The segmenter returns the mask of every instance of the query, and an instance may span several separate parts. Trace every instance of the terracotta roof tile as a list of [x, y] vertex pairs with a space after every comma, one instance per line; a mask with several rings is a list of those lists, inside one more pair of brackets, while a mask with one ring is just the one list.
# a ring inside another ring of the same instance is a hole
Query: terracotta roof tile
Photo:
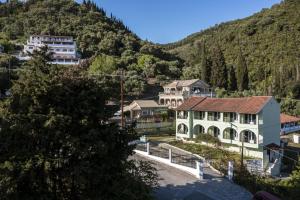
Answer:
[[232, 98], [211, 98], [191, 97], [195, 99], [190, 100], [190, 99], [182, 104], [178, 109], [179, 110], [187, 110], [202, 111], [223, 112], [233, 112], [249, 114], [257, 114], [272, 97], [268, 96], [252, 96], [254, 97]]
[[300, 118], [285, 114], [280, 114], [280, 120], [281, 124], [286, 123], [295, 122], [299, 122], [300, 120]]
[[206, 97], [192, 97], [190, 98], [185, 101], [184, 102], [184, 103], [179, 106], [178, 106], [176, 110], [189, 110], [191, 109], [202, 101], [206, 99]]

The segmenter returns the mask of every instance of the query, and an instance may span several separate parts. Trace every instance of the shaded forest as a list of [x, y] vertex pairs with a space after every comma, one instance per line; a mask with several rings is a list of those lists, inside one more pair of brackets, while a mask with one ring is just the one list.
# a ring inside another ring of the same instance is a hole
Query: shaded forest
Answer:
[[[195, 78], [195, 72], [200, 71], [196, 76], [201, 77], [201, 65], [203, 54], [201, 48], [205, 45], [207, 54], [206, 57], [215, 57], [215, 47], [220, 48], [224, 56], [228, 71], [232, 66], [237, 73], [237, 68], [239, 64], [239, 56], [242, 55], [245, 60], [245, 65], [248, 69], [249, 83], [249, 89], [259, 94], [274, 95], [281, 97], [291, 96], [294, 98], [299, 98], [298, 92], [300, 76], [299, 72], [300, 62], [300, 1], [296, 0], [286, 0], [281, 3], [273, 6], [269, 9], [265, 9], [247, 18], [220, 24], [206, 30], [193, 34], [182, 40], [175, 43], [168, 44], [163, 47], [170, 52], [177, 55], [185, 61], [185, 66], [183, 72], [183, 77], [187, 78], [191, 77]], [[211, 77], [212, 84], [217, 77]]]

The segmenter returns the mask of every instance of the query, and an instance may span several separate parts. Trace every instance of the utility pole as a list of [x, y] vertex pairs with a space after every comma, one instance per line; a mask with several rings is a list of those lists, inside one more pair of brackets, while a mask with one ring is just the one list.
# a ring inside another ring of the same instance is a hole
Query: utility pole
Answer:
[[243, 168], [244, 152], [244, 132], [241, 133], [242, 139], [242, 144], [241, 159], [241, 166], [239, 167], [241, 167], [240, 171], [242, 172]]
[[125, 70], [121, 69], [120, 83], [121, 89], [121, 126], [122, 130], [124, 127], [124, 87], [123, 89], [124, 85], [123, 83], [124, 75], [124, 71]]

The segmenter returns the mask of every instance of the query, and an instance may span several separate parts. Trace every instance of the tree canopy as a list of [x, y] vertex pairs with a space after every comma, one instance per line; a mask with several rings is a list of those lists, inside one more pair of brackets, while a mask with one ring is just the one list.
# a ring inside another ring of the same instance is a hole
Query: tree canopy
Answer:
[[89, 76], [87, 70], [82, 66], [69, 68], [55, 65], [49, 65], [46, 54], [47, 50], [43, 50], [34, 54], [32, 59], [20, 73], [11, 90], [12, 95], [0, 104], [0, 120], [1, 124], [0, 137], [0, 195], [2, 199], [117, 199], [151, 199], [151, 189], [156, 183], [156, 175], [151, 166], [144, 162], [138, 163], [128, 160], [128, 156], [132, 155], [134, 146], [129, 146], [128, 143], [136, 138], [136, 134], [130, 129], [120, 129], [116, 124], [108, 123], [108, 119], [111, 115], [111, 108], [106, 106], [106, 101], [111, 95], [108, 90], [104, 90], [100, 82]]

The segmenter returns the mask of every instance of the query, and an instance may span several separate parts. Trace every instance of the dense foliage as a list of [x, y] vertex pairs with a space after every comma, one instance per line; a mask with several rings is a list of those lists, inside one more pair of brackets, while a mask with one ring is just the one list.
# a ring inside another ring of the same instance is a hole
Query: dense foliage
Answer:
[[91, 72], [101, 74], [116, 72], [120, 67], [128, 71], [128, 76], [139, 76], [139, 80], [127, 79], [125, 87], [129, 94], [139, 95], [143, 93], [147, 82], [148, 78], [157, 78], [158, 82], [170, 79], [179, 78], [181, 73], [182, 61], [173, 55], [162, 50], [161, 47], [140, 39], [133, 33], [119, 20], [112, 15], [108, 17], [103, 9], [98, 7], [96, 4], [89, 0], [79, 4], [72, 0], [29, 0], [23, 3], [16, 0], [12, 0], [7, 3], [0, 4], [0, 44], [4, 46], [8, 52], [18, 50], [18, 45], [25, 43], [31, 34], [62, 35], [73, 36], [76, 40], [79, 52], [85, 60], [91, 58]]
[[227, 65], [231, 65], [236, 68], [238, 64], [238, 56], [242, 50], [249, 73], [249, 83], [250, 89], [262, 91], [265, 94], [269, 94], [285, 96], [292, 91], [293, 83], [299, 80], [300, 53], [300, 1], [296, 0], [286, 0], [281, 3], [276, 5], [269, 9], [264, 9], [260, 12], [244, 19], [223, 23], [198, 33], [196, 33], [176, 43], [165, 45], [165, 48], [178, 55], [185, 60], [186, 68], [193, 67], [201, 62], [198, 55], [200, 44], [205, 43], [208, 54], [213, 54], [213, 48], [219, 45], [224, 55]]
[[127, 144], [136, 138], [136, 134], [129, 129], [121, 129], [115, 124], [107, 123], [112, 111], [106, 104], [106, 100], [112, 95], [101, 83], [88, 76], [87, 70], [82, 66], [70, 68], [47, 64], [50, 57], [47, 53], [47, 48], [35, 53], [33, 58], [20, 73], [18, 80], [14, 82], [11, 91], [12, 95], [0, 103], [0, 193], [1, 199], [54, 199], [59, 200], [78, 199], [152, 199], [152, 186], [156, 185], [156, 174], [148, 163], [127, 160], [132, 153], [134, 147]]

